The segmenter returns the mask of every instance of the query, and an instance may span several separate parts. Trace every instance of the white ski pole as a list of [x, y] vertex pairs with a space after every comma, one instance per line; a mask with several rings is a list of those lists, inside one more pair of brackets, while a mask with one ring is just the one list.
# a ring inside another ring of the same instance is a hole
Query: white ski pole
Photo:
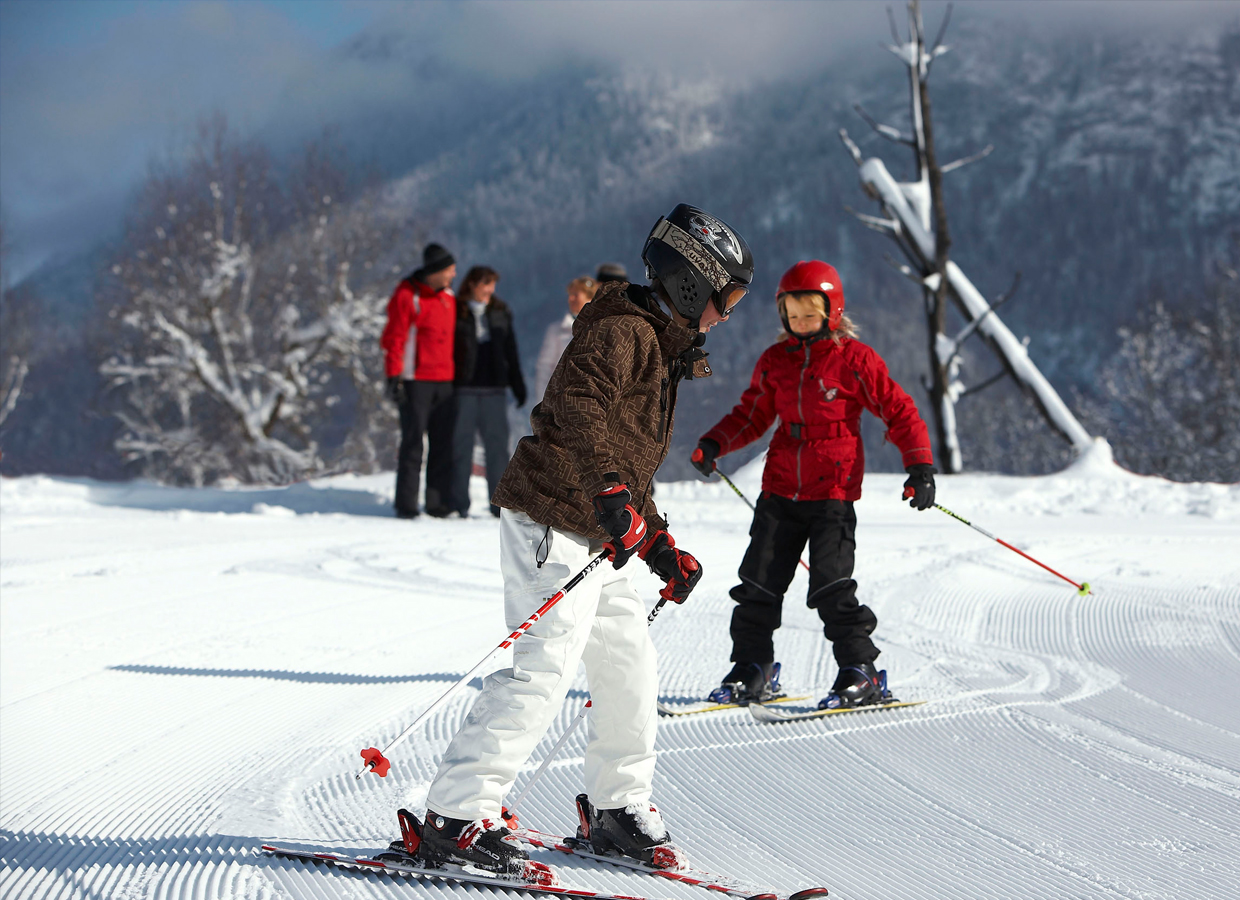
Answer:
[[[511, 827], [517, 827], [517, 810], [557, 754], [585, 717], [592, 704], [592, 700], [588, 700], [584, 706], [548, 753], [534, 774], [510, 806], [503, 808], [502, 817]], [[661, 598], [648, 615], [648, 625], [652, 623], [668, 600]]]
[[528, 794], [544, 773], [552, 761], [583, 719], [592, 705], [592, 701], [587, 700], [581, 710], [545, 757], [532, 777], [515, 799], [512, 804], [503, 809], [502, 818], [511, 825], [515, 825], [517, 821], [517, 810]]
[[506, 650], [594, 569], [603, 562], [610, 559], [610, 553], [606, 551], [598, 555], [485, 657], [454, 684], [398, 735], [381, 750], [373, 747], [362, 750], [360, 754], [365, 761], [363, 767], [355, 774], [355, 781], [368, 771], [372, 771], [384, 778], [390, 769], [390, 762], [384, 755], [405, 739], [422, 721], [466, 684], [499, 653]]

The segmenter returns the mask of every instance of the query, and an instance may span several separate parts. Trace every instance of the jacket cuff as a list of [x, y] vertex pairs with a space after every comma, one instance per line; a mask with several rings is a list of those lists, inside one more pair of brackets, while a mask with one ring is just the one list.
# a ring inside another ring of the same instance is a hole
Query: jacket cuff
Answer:
[[903, 464], [906, 469], [911, 465], [920, 464], [933, 465], [933, 457], [931, 449], [927, 448], [916, 448], [902, 452], [902, 460]]
[[591, 501], [602, 492], [623, 482], [618, 480], [619, 476], [613, 471], [597, 472], [583, 473], [580, 482], [581, 487], [586, 498]]
[[720, 448], [718, 456], [723, 456], [730, 452], [729, 442], [727, 438], [722, 432], [717, 429], [712, 429], [700, 437], [698, 441], [709, 439], [715, 442]]

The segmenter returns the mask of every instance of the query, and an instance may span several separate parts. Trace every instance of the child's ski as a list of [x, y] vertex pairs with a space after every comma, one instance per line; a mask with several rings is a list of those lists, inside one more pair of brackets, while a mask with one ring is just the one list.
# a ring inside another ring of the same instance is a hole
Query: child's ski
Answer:
[[595, 854], [584, 841], [525, 828], [518, 824], [515, 828], [510, 824], [515, 834], [523, 841], [537, 847], [554, 850], [683, 883], [750, 900], [808, 900], [812, 898], [827, 896], [827, 889], [822, 887], [811, 888], [785, 895], [748, 886], [733, 878], [719, 875], [694, 868], [678, 869], [662, 869], [647, 865], [637, 860], [619, 856]]
[[872, 704], [860, 706], [820, 710], [811, 710], [789, 711], [768, 709], [758, 705], [752, 705], [748, 707], [754, 718], [762, 722], [791, 722], [809, 720], [839, 714], [873, 712], [882, 710], [921, 705], [927, 701], [892, 701], [892, 702]]
[[809, 695], [802, 696], [782, 696], [759, 702], [737, 703], [714, 703], [708, 702], [703, 705], [679, 708], [662, 702], [657, 703], [659, 716], [683, 716], [709, 712], [742, 708], [747, 706], [781, 704], [809, 699]]

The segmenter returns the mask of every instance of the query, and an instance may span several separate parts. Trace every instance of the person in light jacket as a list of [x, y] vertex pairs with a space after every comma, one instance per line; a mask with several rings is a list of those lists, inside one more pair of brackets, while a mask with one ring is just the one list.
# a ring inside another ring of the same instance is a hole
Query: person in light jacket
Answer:
[[564, 317], [548, 326], [536, 363], [535, 378], [535, 392], [536, 402], [541, 401], [553, 371], [573, 335], [573, 324], [584, 306], [592, 299], [598, 287], [598, 282], [586, 275], [572, 280], [567, 287], [567, 301], [568, 311]]

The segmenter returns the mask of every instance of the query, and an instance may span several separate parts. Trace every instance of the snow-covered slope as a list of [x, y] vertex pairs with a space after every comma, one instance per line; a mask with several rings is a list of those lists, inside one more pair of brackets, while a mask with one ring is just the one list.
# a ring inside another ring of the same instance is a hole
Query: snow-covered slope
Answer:
[[[914, 513], [898, 501], [900, 477], [871, 474], [859, 510], [858, 581], [881, 619], [877, 635], [896, 693], [924, 706], [799, 724], [759, 725], [743, 710], [661, 722], [656, 797], [677, 839], [701, 864], [785, 889], [823, 882], [837, 898], [1229, 898], [1240, 878], [1240, 486], [1174, 484], [1120, 472], [1099, 452], [1059, 475], [1039, 478], [968, 476], [941, 479], [939, 501], [1094, 588], [1089, 598], [939, 512]], [[38, 478], [0, 482], [0, 893], [7, 898], [354, 898], [479, 895], [475, 889], [416, 885], [269, 858], [256, 850], [265, 839], [371, 849], [395, 836], [394, 808], [421, 799], [437, 758], [476, 692], [472, 687], [393, 754], [393, 774], [354, 781], [359, 749], [387, 741], [503, 636], [494, 520], [399, 522], [386, 517], [392, 483], [387, 477], [335, 479], [276, 491], [195, 490]], [[686, 605], [670, 609], [653, 625], [665, 698], [700, 697], [727, 669], [728, 590], [746, 541], [748, 510], [720, 484], [665, 484], [658, 495], [680, 543], [701, 557], [707, 577]], [[835, 668], [797, 575], [776, 642], [789, 688], [821, 696]], [[575, 737], [523, 807], [527, 823], [552, 830], [572, 828], [571, 797], [580, 789], [582, 741]], [[659, 897], [694, 897], [696, 890], [556, 859], [575, 883]], [[519, 788], [583, 701], [581, 683], [517, 784]], [[737, 483], [755, 495], [760, 472], [751, 465]]]

